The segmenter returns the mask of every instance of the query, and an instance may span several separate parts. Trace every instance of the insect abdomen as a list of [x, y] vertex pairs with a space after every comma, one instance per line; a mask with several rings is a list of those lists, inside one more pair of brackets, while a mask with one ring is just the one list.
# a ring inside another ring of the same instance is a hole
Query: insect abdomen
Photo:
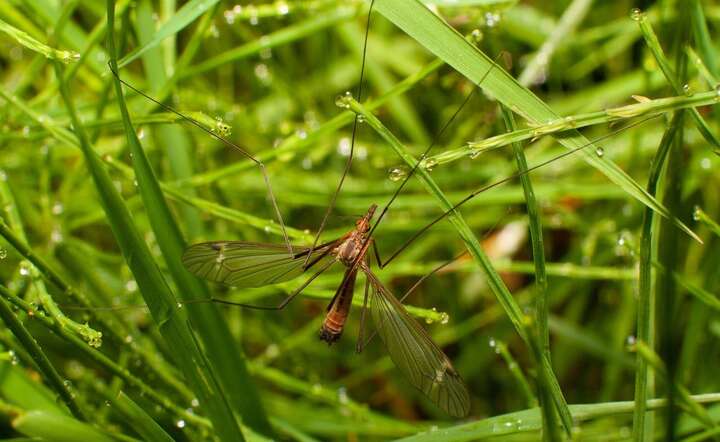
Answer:
[[319, 338], [330, 345], [339, 339], [343, 331], [346, 320], [348, 316], [352, 301], [357, 270], [347, 269], [344, 279], [344, 283], [339, 289], [335, 297], [328, 308], [328, 312], [321, 327]]

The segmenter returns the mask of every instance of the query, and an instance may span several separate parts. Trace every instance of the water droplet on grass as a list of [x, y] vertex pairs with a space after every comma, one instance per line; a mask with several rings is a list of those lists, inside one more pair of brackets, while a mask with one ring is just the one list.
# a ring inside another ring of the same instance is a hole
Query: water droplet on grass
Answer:
[[406, 177], [407, 177], [408, 171], [406, 168], [402, 167], [394, 167], [389, 170], [388, 176], [391, 181], [395, 182], [400, 181]]

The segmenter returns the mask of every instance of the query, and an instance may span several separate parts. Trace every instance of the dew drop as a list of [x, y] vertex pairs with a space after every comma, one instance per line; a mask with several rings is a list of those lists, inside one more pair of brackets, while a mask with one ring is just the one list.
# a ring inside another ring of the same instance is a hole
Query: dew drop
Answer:
[[633, 335], [629, 335], [626, 339], [626, 344], [629, 346], [633, 346], [636, 344], [637, 340], [635, 336]]
[[605, 152], [604, 153], [604, 149], [601, 147], [597, 147], [595, 151], [596, 155], [599, 157], [603, 157]]
[[348, 109], [350, 106], [349, 101], [353, 98], [351, 93], [348, 91], [343, 94], [337, 96], [335, 100], [335, 105], [339, 107], [344, 109]]
[[357, 114], [356, 119], [357, 123], [360, 124], [361, 124], [365, 123], [366, 119], [366, 117], [365, 116], [361, 114]]
[[450, 319], [448, 314], [446, 312], [442, 312], [440, 316], [440, 322], [443, 326], [444, 325], [448, 324], [449, 320]]
[[720, 97], [720, 84], [717, 84], [715, 87], [715, 89], [716, 95]]
[[8, 254], [6, 249], [2, 248], [0, 248], [0, 260], [2, 260], [6, 258]]
[[698, 206], [695, 206], [693, 210], [693, 215], [692, 213], [693, 220], [698, 221], [700, 221], [702, 213], [702, 209]]
[[492, 348], [495, 348], [497, 345], [497, 343], [495, 339], [491, 337], [488, 341], [488, 345]]
[[484, 17], [485, 19], [485, 25], [490, 28], [494, 27], [495, 26], [499, 23], [500, 19], [500, 18], [499, 14], [492, 12], [487, 12]]
[[193, 398], [191, 401], [191, 405], [193, 408], [197, 408], [199, 405], [199, 400], [197, 398]]
[[644, 14], [641, 9], [637, 8], [633, 8], [630, 14], [630, 18], [635, 21], [639, 21], [643, 19], [644, 18]]
[[438, 166], [438, 162], [436, 159], [432, 158], [428, 158], [424, 160], [423, 161], [423, 165], [424, 169], [428, 171], [432, 171], [434, 167]]
[[692, 96], [692, 90], [689, 84], [684, 84], [682, 87], [682, 89], [685, 95], [688, 96]]
[[145, 132], [144, 128], [140, 128], [137, 132], [136, 134], [138, 139], [143, 140], [145, 136]]
[[277, 13], [280, 15], [287, 15], [289, 12], [289, 5], [283, 1], [282, 2], [278, 2], [276, 5]]
[[406, 177], [407, 177], [408, 171], [406, 168], [402, 167], [395, 167], [390, 169], [388, 173], [388, 177], [391, 181], [396, 182], [400, 181]]
[[348, 137], [344, 137], [339, 140], [339, 141], [337, 149], [338, 153], [342, 156], [346, 157], [350, 155], [351, 149], [351, 141]]
[[347, 393], [347, 389], [345, 387], [341, 387], [337, 389], [338, 400], [340, 404], [347, 404], [349, 400]]
[[181, 419], [177, 421], [176, 422], [175, 424], [177, 428], [181, 428], [181, 429], [185, 427], [186, 426], [186, 422], [182, 419]]

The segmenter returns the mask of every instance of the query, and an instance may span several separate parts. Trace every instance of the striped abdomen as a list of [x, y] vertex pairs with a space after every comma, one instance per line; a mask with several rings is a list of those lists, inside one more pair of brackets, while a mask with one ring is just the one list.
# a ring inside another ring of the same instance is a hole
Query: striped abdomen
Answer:
[[329, 345], [338, 340], [341, 335], [350, 310], [354, 289], [357, 272], [357, 269], [351, 269], [347, 269], [343, 279], [344, 283], [339, 288], [329, 306], [328, 311], [321, 327], [320, 334], [320, 339], [328, 343]]

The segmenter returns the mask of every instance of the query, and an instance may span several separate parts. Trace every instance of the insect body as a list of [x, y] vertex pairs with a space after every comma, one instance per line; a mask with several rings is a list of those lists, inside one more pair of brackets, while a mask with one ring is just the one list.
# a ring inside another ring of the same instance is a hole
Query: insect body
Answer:
[[355, 228], [340, 238], [314, 248], [294, 247], [295, 253], [290, 254], [284, 246], [236, 241], [222, 241], [201, 243], [190, 246], [183, 255], [183, 264], [195, 275], [214, 281], [238, 287], [255, 287], [290, 280], [311, 269], [319, 268], [305, 283], [278, 306], [265, 309], [281, 309], [287, 304], [319, 275], [338, 261], [346, 266], [344, 277], [328, 307], [320, 332], [320, 338], [330, 344], [340, 338], [349, 313], [358, 271], [364, 273], [366, 280], [363, 314], [369, 310], [377, 331], [395, 364], [414, 386], [450, 415], [460, 417], [467, 415], [470, 403], [467, 389], [447, 357], [432, 341], [428, 334], [407, 312], [400, 302], [379, 280], [372, 271], [366, 256], [369, 248], [375, 244], [370, 236], [371, 221], [377, 207], [372, 205], [364, 216], [357, 220]]

